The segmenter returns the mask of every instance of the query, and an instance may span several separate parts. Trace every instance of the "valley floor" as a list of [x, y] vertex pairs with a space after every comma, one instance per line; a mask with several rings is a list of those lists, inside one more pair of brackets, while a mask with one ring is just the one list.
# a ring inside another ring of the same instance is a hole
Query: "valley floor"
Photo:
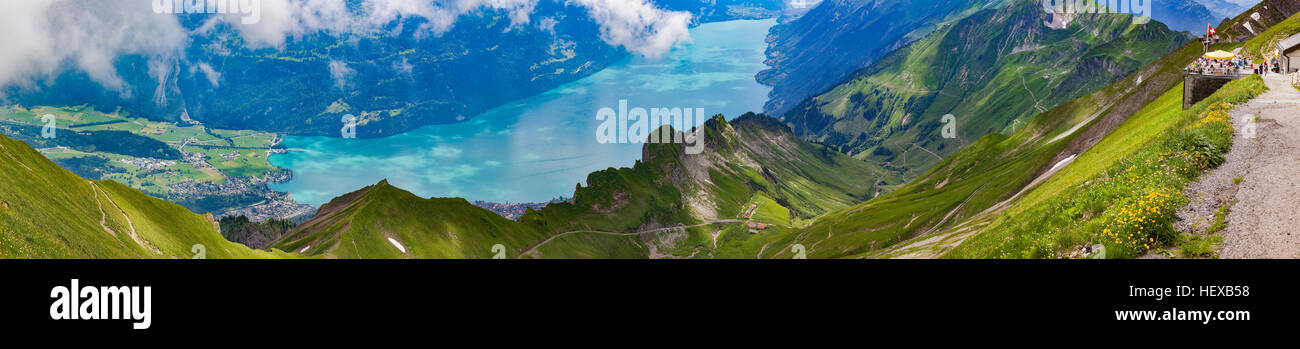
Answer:
[[[1231, 113], [1233, 121], [1237, 125], [1232, 149], [1225, 155], [1226, 163], [1207, 173], [1187, 188], [1188, 206], [1179, 212], [1181, 230], [1202, 234], [1213, 225], [1214, 215], [1228, 205], [1225, 223], [1220, 233], [1224, 243], [1218, 255], [1222, 258], [1300, 258], [1300, 213], [1297, 209], [1300, 205], [1300, 93], [1283, 75], [1270, 75], [1265, 78], [1269, 91], [1250, 101], [1235, 108]], [[1252, 120], [1256, 120], [1253, 136], [1248, 123]]]

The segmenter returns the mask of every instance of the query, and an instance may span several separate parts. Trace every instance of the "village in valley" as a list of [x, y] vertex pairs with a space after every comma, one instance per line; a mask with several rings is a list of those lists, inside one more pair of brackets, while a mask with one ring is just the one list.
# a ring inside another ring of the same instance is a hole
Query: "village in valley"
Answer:
[[211, 213], [216, 216], [245, 215], [256, 221], [272, 218], [291, 219], [307, 217], [314, 213], [314, 207], [293, 202], [287, 194], [271, 190], [267, 184], [286, 181], [292, 178], [292, 172], [270, 164], [269, 157], [287, 151], [278, 145], [283, 139], [277, 134], [257, 131], [211, 129], [185, 115], [177, 122], [154, 121], [125, 115], [98, 111], [91, 107], [7, 106], [0, 110], [0, 133], [28, 143], [52, 160], [77, 174], [90, 179], [113, 180], [166, 200], [178, 203], [197, 213]]

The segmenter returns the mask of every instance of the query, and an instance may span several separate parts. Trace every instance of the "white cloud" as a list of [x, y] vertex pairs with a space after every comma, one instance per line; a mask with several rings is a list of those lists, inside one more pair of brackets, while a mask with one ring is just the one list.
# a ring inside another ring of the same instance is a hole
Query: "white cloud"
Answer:
[[84, 1], [80, 0], [22, 0], [18, 1], [0, 1], [0, 35], [4, 36], [3, 50], [0, 50], [0, 87], [19, 85], [32, 87], [38, 79], [52, 78], [68, 69], [74, 69], [86, 73], [90, 78], [111, 90], [122, 91], [126, 86], [114, 66], [121, 55], [139, 54], [147, 56], [153, 61], [150, 66], [170, 66], [165, 61], [170, 61], [188, 41], [187, 35], [175, 16], [154, 14], [148, 2], [121, 0]]
[[254, 48], [282, 47], [288, 37], [296, 37], [321, 31], [334, 32], [345, 32], [353, 29], [352, 17], [343, 0], [260, 0], [260, 18], [256, 23], [248, 24], [243, 23], [244, 14], [228, 14], [217, 17], [232, 25], [245, 40], [247, 46]]
[[414, 69], [413, 65], [409, 63], [409, 61], [406, 57], [402, 57], [399, 61], [395, 61], [392, 66], [393, 70], [398, 73], [404, 75], [411, 75]]
[[[374, 32], [394, 21], [406, 18], [421, 17], [427, 20], [420, 28], [420, 33], [444, 34], [452, 28], [459, 17], [481, 9], [506, 11], [514, 29], [530, 23], [530, 16], [539, 0], [365, 0], [362, 5], [365, 16], [352, 16], [343, 0], [264, 0], [261, 10], [261, 22], [254, 24], [239, 24], [243, 14], [227, 14], [222, 19], [236, 28], [251, 47], [280, 47], [290, 38], [323, 31], [335, 33], [348, 32]], [[692, 19], [690, 13], [664, 11], [643, 0], [563, 0], [566, 5], [586, 7], [590, 17], [601, 26], [602, 39], [611, 45], [623, 47], [633, 53], [656, 58], [689, 38], [688, 26]], [[541, 29], [554, 28], [554, 19], [542, 19]]]
[[200, 70], [213, 87], [218, 87], [221, 75], [221, 74], [213, 69], [210, 64], [206, 63], [199, 63], [198, 66], [199, 72]]
[[348, 80], [355, 72], [353, 69], [349, 68], [345, 62], [334, 60], [329, 62], [329, 71], [332, 78], [335, 82], [336, 87], [343, 90], [348, 84]]
[[[81, 71], [108, 89], [127, 93], [125, 83], [114, 66], [123, 55], [142, 55], [149, 59], [150, 74], [163, 83], [174, 75], [176, 62], [189, 42], [189, 35], [207, 35], [218, 25], [229, 25], [237, 31], [248, 48], [279, 48], [291, 39], [322, 32], [335, 34], [374, 32], [399, 19], [417, 17], [428, 19], [420, 31], [439, 35], [451, 29], [460, 16], [482, 9], [506, 11], [514, 29], [527, 25], [538, 0], [363, 0], [364, 15], [352, 14], [344, 0], [260, 0], [257, 23], [243, 24], [247, 13], [213, 14], [212, 19], [192, 32], [182, 27], [176, 14], [153, 12], [152, 1], [130, 0], [0, 0], [0, 34], [5, 37], [0, 56], [0, 88], [16, 85], [36, 88], [36, 82], [55, 77], [70, 69]], [[585, 7], [591, 18], [600, 25], [602, 39], [611, 45], [620, 46], [633, 53], [651, 57], [658, 57], [689, 38], [690, 13], [662, 11], [643, 0], [541, 0], [562, 1], [567, 5]], [[331, 73], [338, 81], [351, 73], [351, 68], [331, 62]], [[206, 78], [216, 86], [221, 74], [201, 66]], [[539, 19], [541, 29], [554, 28], [553, 20]]]
[[545, 17], [540, 20], [538, 24], [538, 28], [543, 31], [548, 32], [555, 35], [555, 25], [559, 23], [555, 18], [549, 17]]
[[689, 24], [691, 20], [691, 14], [684, 12], [670, 12], [661, 10], [642, 0], [566, 0], [570, 4], [578, 4], [587, 8], [590, 17], [601, 25], [602, 39], [612, 45], [621, 46], [631, 52], [653, 58], [660, 56], [679, 44], [689, 40]]
[[529, 17], [538, 0], [365, 0], [361, 6], [366, 15], [356, 17], [348, 9], [344, 0], [261, 0], [260, 19], [257, 23], [247, 24], [242, 23], [247, 14], [235, 13], [213, 17], [234, 27], [252, 48], [282, 47], [288, 39], [319, 32], [338, 33], [358, 33], [373, 32], [392, 22], [403, 18], [422, 17], [428, 20], [420, 29], [424, 32], [440, 35], [451, 29], [459, 17], [481, 8], [507, 11], [512, 23], [512, 27], [529, 23]]
[[407, 60], [407, 57], [402, 57], [402, 60], [394, 61], [393, 66], [393, 71], [404, 76], [411, 76], [411, 72], [415, 72], [415, 65], [411, 65], [411, 61]]

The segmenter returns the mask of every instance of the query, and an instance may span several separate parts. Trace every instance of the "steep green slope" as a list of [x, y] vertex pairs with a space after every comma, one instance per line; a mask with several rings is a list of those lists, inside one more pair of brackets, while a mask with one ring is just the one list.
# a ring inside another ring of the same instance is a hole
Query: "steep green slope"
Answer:
[[[1025, 125], [1033, 116], [1105, 86], [1168, 53], [1189, 40], [1182, 34], [1174, 32], [1157, 22], [1137, 26], [1129, 15], [1095, 14], [1064, 16], [1044, 12], [1037, 1], [1018, 1], [1006, 8], [980, 11], [890, 55], [836, 87], [801, 104], [781, 118], [800, 135], [814, 139], [865, 160], [906, 171], [906, 177], [912, 179], [981, 136], [994, 132], [1009, 133]], [[956, 126], [955, 138], [943, 138], [944, 115], [954, 115]]]
[[1264, 91], [1263, 81], [1256, 75], [1230, 83], [1189, 110], [1181, 111], [1182, 86], [1177, 86], [1135, 115], [1074, 161], [1064, 171], [1030, 192], [984, 230], [953, 250], [949, 256], [959, 258], [1043, 258], [1084, 257], [1094, 253], [1089, 246], [1104, 245], [1107, 258], [1135, 257], [1159, 245], [1174, 243], [1178, 236], [1172, 227], [1176, 209], [1186, 203], [1181, 190], [1202, 171], [1220, 164], [1232, 141], [1232, 128], [1226, 112], [1235, 103], [1242, 103]]
[[[953, 250], [949, 257], [962, 258], [1007, 257], [1085, 257], [1098, 252], [1084, 246], [1104, 245], [1107, 258], [1132, 257], [1158, 247], [1179, 244], [1181, 236], [1171, 227], [1175, 211], [1186, 202], [1181, 192], [1188, 182], [1207, 169], [1218, 165], [1231, 145], [1233, 128], [1225, 119], [1232, 104], [1243, 103], [1265, 90], [1261, 79], [1253, 76], [1230, 84], [1188, 110], [1181, 110], [1182, 86], [1173, 87], [1159, 99], [1149, 104], [1066, 167], [1062, 172], [1030, 191], [980, 234]], [[1255, 23], [1261, 34], [1243, 43], [1227, 43], [1215, 48], [1230, 50], [1240, 46], [1247, 52], [1276, 41], [1280, 33], [1293, 30], [1300, 16], [1293, 13], [1290, 18], [1265, 29], [1258, 26], [1259, 20], [1245, 16], [1238, 18]], [[1117, 221], [1111, 217], [1125, 217], [1137, 214], [1142, 220]]]
[[281, 252], [256, 251], [222, 238], [210, 216], [197, 215], [180, 206], [154, 198], [112, 181], [89, 181], [61, 168], [24, 143], [0, 135], [0, 189], [0, 232], [0, 258], [191, 258], [201, 253], [207, 258], [269, 258], [294, 256]]
[[543, 238], [542, 234], [528, 227], [471, 204], [463, 199], [432, 198], [424, 199], [382, 181], [376, 184], [337, 198], [322, 206], [316, 216], [300, 224], [272, 245], [286, 250], [335, 258], [487, 258], [494, 255], [493, 246], [499, 244], [506, 246], [522, 246]]
[[[1127, 119], [1097, 144], [1083, 153], [1060, 175], [1055, 176], [1027, 195], [1017, 206], [1034, 206], [1049, 197], [1058, 195], [1066, 187], [1077, 185], [1109, 168], [1121, 157], [1134, 154], [1150, 140], [1167, 131], [1181, 119], [1173, 115], [1191, 116], [1188, 111], [1181, 111], [1182, 91], [1180, 85], [1168, 90], [1158, 99], [1146, 105], [1133, 116]], [[1300, 14], [1297, 14], [1243, 43], [1228, 43], [1216, 45], [1212, 48], [1230, 51], [1237, 48], [1259, 47], [1267, 42], [1276, 40], [1276, 32], [1288, 30], [1300, 23]], [[1240, 103], [1253, 89], [1240, 86], [1227, 92], [1221, 91], [1205, 101]], [[1168, 63], [1164, 74], [1175, 69], [1177, 60], [1193, 60], [1200, 50], [1185, 48], [1163, 59]], [[1191, 110], [1204, 112], [1207, 103], [1199, 103]]]

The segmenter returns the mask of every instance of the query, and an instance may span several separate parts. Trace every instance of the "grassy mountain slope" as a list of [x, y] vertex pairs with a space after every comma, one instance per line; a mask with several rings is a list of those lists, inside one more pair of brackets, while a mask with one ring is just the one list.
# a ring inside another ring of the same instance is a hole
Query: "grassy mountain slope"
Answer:
[[[1025, 124], [1031, 117], [1100, 88], [1136, 70], [1187, 42], [1188, 38], [1155, 22], [1135, 26], [1128, 15], [1095, 14], [1065, 17], [1044, 12], [1038, 2], [1019, 1], [1003, 9], [981, 11], [888, 56], [842, 84], [803, 103], [781, 118], [802, 136], [809, 137], [863, 159], [906, 171], [908, 178], [914, 178], [975, 139], [992, 132], [1008, 133]], [[957, 130], [955, 139], [942, 138], [943, 116], [948, 114], [955, 116]], [[1067, 27], [1050, 27], [1044, 23], [1070, 18]]]
[[0, 135], [0, 187], [6, 188], [0, 191], [0, 258], [192, 258], [198, 253], [193, 247], [201, 244], [206, 258], [284, 258], [294, 256], [281, 252], [256, 251], [222, 238], [210, 216], [197, 215], [180, 206], [157, 199], [112, 181], [89, 181], [61, 168], [24, 143]]
[[[1136, 114], [1126, 120], [1100, 142], [1080, 155], [1062, 175], [1055, 176], [1031, 193], [1016, 206], [1033, 206], [1050, 197], [1057, 196], [1064, 188], [1080, 184], [1087, 179], [1102, 172], [1114, 164], [1121, 157], [1137, 153], [1145, 144], [1176, 125], [1179, 118], [1170, 116], [1179, 115], [1188, 118], [1206, 113], [1206, 109], [1211, 103], [1201, 102], [1188, 111], [1181, 111], [1182, 85], [1172, 87], [1158, 99], [1146, 105]], [[1300, 24], [1300, 12], [1243, 43], [1228, 43], [1217, 45], [1213, 48], [1230, 51], [1237, 48], [1259, 47], [1262, 42], [1275, 41], [1275, 33], [1293, 28]], [[1254, 92], [1258, 86], [1253, 84], [1219, 92], [1205, 101], [1239, 103]], [[1176, 64], [1178, 59], [1191, 60], [1200, 49], [1192, 50], [1185, 49], [1165, 59]], [[1169, 64], [1169, 69], [1176, 68], [1175, 64]]]
[[1085, 256], [1075, 252], [1096, 244], [1104, 245], [1108, 258], [1135, 257], [1157, 246], [1175, 243], [1178, 236], [1172, 227], [1176, 209], [1186, 203], [1181, 189], [1204, 170], [1219, 164], [1231, 144], [1233, 130], [1226, 113], [1233, 103], [1242, 103], [1264, 91], [1263, 81], [1257, 75], [1231, 83], [1189, 110], [1181, 111], [1182, 85], [1177, 86], [1127, 120], [1095, 146], [1083, 153], [1061, 173], [1031, 191], [979, 234], [954, 249], [950, 257], [963, 258], [1056, 258]]
[[422, 198], [382, 181], [374, 185], [335, 199], [321, 207], [316, 216], [300, 224], [271, 246], [312, 255], [343, 258], [486, 258], [493, 256], [492, 245], [521, 246], [544, 237], [539, 233], [528, 227], [471, 204], [463, 199]]
[[[1031, 191], [991, 225], [988, 232], [975, 237], [953, 250], [949, 257], [1079, 257], [1084, 246], [1100, 244], [1106, 247], [1106, 257], [1132, 257], [1160, 247], [1175, 246], [1186, 242], [1186, 238], [1172, 228], [1174, 212], [1187, 201], [1182, 195], [1182, 188], [1203, 171], [1218, 164], [1231, 145], [1233, 126], [1226, 120], [1227, 110], [1263, 92], [1265, 88], [1261, 79], [1253, 76], [1230, 84], [1188, 110], [1181, 110], [1182, 86], [1171, 88], [1164, 96], [1146, 106], [1095, 146], [1083, 153], [1059, 175], [1053, 177]], [[1295, 29], [1294, 23], [1300, 23], [1300, 13], [1264, 30], [1246, 42], [1223, 44], [1216, 48], [1228, 50], [1239, 47], [1246, 51], [1277, 41], [1277, 33]], [[1136, 214], [1142, 221], [1116, 221], [1113, 217], [1126, 217]], [[1244, 16], [1239, 19], [1259, 23], [1253, 18]]]

